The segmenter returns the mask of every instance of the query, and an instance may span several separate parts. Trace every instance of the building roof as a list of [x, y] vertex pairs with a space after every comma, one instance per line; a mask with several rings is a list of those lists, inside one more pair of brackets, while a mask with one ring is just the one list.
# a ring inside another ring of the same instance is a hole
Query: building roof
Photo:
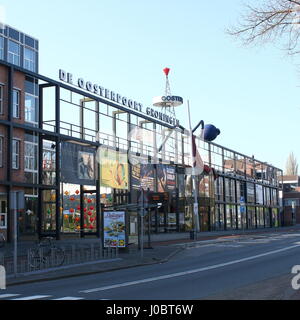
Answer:
[[283, 181], [284, 183], [287, 182], [285, 183], [290, 182], [294, 182], [298, 183], [300, 177], [297, 175], [283, 175]]

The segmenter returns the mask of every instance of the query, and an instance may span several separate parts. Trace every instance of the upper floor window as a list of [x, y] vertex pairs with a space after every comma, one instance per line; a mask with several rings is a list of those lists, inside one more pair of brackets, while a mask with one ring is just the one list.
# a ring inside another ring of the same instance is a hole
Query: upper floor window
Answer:
[[14, 41], [8, 40], [8, 62], [9, 62], [16, 65], [20, 66], [20, 45]]
[[12, 144], [13, 142], [12, 149], [12, 169], [19, 169], [19, 167], [20, 161], [19, 163], [20, 155], [20, 141], [16, 139], [13, 139]]
[[4, 139], [1, 135], [0, 137], [0, 167], [3, 167], [3, 141]]
[[3, 109], [4, 93], [4, 86], [2, 85], [0, 85], [0, 115], [4, 114], [3, 113]]
[[24, 50], [24, 68], [29, 70], [33, 72], [37, 71], [36, 70], [36, 54], [34, 50], [25, 47]]
[[25, 121], [28, 122], [36, 124], [37, 122], [37, 97], [27, 93], [25, 93]]
[[4, 57], [4, 39], [1, 35], [0, 38], [0, 59], [2, 59], [3, 61]]
[[20, 118], [20, 91], [18, 90], [13, 90], [13, 117], [16, 118]]
[[25, 121], [34, 125], [38, 124], [38, 84], [37, 79], [32, 78], [30, 77], [26, 77], [25, 80]]
[[26, 140], [25, 145], [25, 149], [24, 153], [25, 159], [25, 165], [24, 167], [25, 171], [30, 172], [36, 172], [38, 169], [38, 165], [37, 161], [38, 155], [38, 145], [37, 143], [27, 142]]

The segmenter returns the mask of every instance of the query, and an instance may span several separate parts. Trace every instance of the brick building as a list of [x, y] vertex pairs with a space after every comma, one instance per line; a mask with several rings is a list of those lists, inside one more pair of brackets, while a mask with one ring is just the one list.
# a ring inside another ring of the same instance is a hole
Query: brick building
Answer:
[[284, 217], [284, 225], [291, 225], [300, 224], [300, 176], [296, 175], [283, 175], [283, 182], [282, 186], [283, 192], [283, 197]]

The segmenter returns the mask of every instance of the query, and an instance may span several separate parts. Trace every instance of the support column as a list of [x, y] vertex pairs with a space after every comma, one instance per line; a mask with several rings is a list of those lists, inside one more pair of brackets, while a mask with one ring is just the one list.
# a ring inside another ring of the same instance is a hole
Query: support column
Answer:
[[56, 139], [56, 239], [60, 241], [61, 235], [61, 224], [60, 213], [61, 215], [60, 208], [60, 202], [61, 198], [60, 191], [60, 182], [61, 184], [60, 178], [61, 166], [60, 161], [61, 157], [60, 146], [60, 140], [59, 136], [60, 132], [60, 86], [56, 86], [55, 91], [55, 121], [56, 125], [55, 127], [57, 135]]

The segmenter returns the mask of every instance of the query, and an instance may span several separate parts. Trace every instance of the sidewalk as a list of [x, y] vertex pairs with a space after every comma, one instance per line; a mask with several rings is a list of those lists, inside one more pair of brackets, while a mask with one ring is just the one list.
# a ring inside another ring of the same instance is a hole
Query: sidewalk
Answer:
[[256, 237], [262, 234], [285, 232], [300, 232], [300, 225], [289, 227], [262, 229], [239, 231], [235, 230], [215, 232], [208, 232], [198, 233], [196, 240], [190, 240], [190, 233], [182, 233], [151, 235], [151, 249], [148, 249], [148, 238], [145, 236], [145, 241], [142, 259], [141, 251], [137, 248], [131, 253], [120, 250], [118, 258], [91, 262], [81, 264], [56, 268], [54, 269], [24, 274], [18, 274], [17, 277], [11, 276], [7, 276], [7, 286], [49, 280], [54, 280], [69, 277], [92, 274], [103, 272], [107, 272], [121, 269], [166, 262], [179, 252], [185, 249], [186, 246], [190, 246], [201, 243], [206, 244], [208, 243], [233, 241], [238, 238], [251, 236]]

